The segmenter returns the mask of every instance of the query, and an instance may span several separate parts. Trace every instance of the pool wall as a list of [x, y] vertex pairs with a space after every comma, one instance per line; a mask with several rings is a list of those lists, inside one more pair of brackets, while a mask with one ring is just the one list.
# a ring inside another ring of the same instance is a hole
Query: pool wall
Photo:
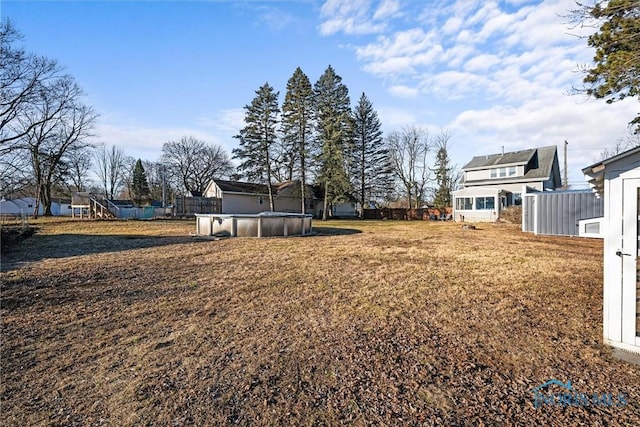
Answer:
[[259, 214], [196, 214], [196, 235], [201, 236], [257, 237], [291, 236], [294, 235], [306, 235], [312, 233], [312, 215], [308, 215], [289, 213], [279, 213], [267, 212]]

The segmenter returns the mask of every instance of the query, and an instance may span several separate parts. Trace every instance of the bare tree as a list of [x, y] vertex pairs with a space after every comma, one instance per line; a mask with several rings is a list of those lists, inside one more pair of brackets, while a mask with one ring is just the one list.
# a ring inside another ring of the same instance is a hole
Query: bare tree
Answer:
[[31, 120], [26, 127], [24, 121], [16, 120], [28, 113], [34, 103], [40, 102], [42, 92], [47, 90], [51, 82], [57, 80], [62, 72], [62, 68], [53, 60], [26, 53], [24, 49], [13, 46], [17, 41], [22, 40], [22, 36], [8, 19], [4, 19], [0, 24], [0, 155], [5, 155], [11, 151], [20, 150], [20, 140], [26, 137], [37, 127], [43, 125], [57, 116], [65, 104], [58, 104], [56, 108], [44, 110], [37, 120]]
[[0, 155], [0, 194], [5, 195], [14, 193], [18, 193], [23, 190], [32, 183], [31, 176], [29, 172], [30, 168], [29, 156], [25, 156], [23, 152], [17, 151], [8, 151]]
[[60, 167], [60, 174], [63, 182], [71, 193], [75, 191], [81, 192], [86, 190], [86, 182], [87, 176], [93, 164], [92, 147], [88, 146], [74, 146], [68, 151]]
[[387, 140], [394, 173], [399, 180], [406, 195], [409, 209], [420, 207], [424, 200], [429, 178], [429, 170], [427, 162], [427, 155], [430, 149], [430, 145], [428, 132], [421, 128], [412, 126], [403, 128], [401, 131], [394, 131], [387, 136]]
[[161, 201], [163, 202], [163, 206], [164, 208], [167, 200], [173, 200], [174, 195], [174, 191], [172, 183], [167, 174], [167, 166], [161, 162], [143, 161], [143, 165], [147, 178], [149, 186], [151, 199]]
[[184, 191], [192, 193], [203, 193], [210, 181], [215, 178], [225, 178], [232, 172], [232, 164], [226, 151], [221, 146], [206, 143], [190, 136], [184, 137], [179, 141], [169, 141], [163, 145], [161, 162], [167, 166], [169, 171], [175, 178]]
[[124, 177], [126, 170], [126, 157], [123, 150], [119, 147], [113, 145], [108, 149], [105, 144], [99, 144], [94, 153], [95, 168], [94, 171], [97, 175], [105, 198], [114, 199], [118, 195], [124, 184]]
[[83, 146], [87, 144], [86, 139], [90, 137], [93, 124], [97, 116], [92, 109], [80, 102], [82, 91], [72, 78], [67, 75], [49, 83], [40, 93], [37, 100], [31, 104], [25, 112], [15, 118], [15, 122], [22, 129], [29, 129], [25, 136], [20, 139], [20, 149], [24, 149], [29, 153], [36, 190], [36, 202], [34, 208], [34, 216], [38, 214], [40, 203], [44, 208], [44, 215], [51, 215], [51, 192], [53, 183], [66, 154], [76, 146]]
[[628, 135], [618, 138], [614, 146], [610, 148], [606, 148], [601, 151], [598, 157], [598, 160], [602, 160], [607, 159], [630, 149], [640, 146], [640, 134], [630, 131]]

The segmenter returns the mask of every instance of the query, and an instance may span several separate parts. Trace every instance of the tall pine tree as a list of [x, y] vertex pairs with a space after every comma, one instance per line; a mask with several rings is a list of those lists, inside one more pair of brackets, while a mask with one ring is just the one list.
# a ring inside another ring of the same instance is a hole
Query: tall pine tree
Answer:
[[452, 194], [455, 184], [455, 179], [451, 162], [448, 152], [448, 143], [449, 137], [446, 133], [442, 133], [436, 140], [436, 145], [437, 149], [434, 167], [435, 179], [436, 187], [434, 193], [433, 205], [441, 211], [441, 214], [444, 213], [444, 208], [452, 206]]
[[322, 219], [326, 221], [329, 206], [343, 200], [350, 189], [350, 185], [346, 170], [346, 158], [345, 154], [352, 137], [352, 121], [350, 111], [350, 101], [347, 87], [342, 82], [342, 78], [336, 74], [330, 65], [314, 86], [315, 112], [317, 131], [317, 140], [319, 147], [317, 158], [318, 166], [317, 179], [324, 189], [324, 202]]
[[135, 164], [132, 175], [131, 194], [133, 200], [136, 205], [140, 205], [144, 203], [149, 201], [150, 195], [150, 191], [148, 182], [145, 170], [142, 164], [141, 159], [138, 159]]
[[245, 106], [245, 121], [246, 125], [235, 138], [239, 140], [239, 147], [232, 151], [235, 158], [240, 159], [239, 171], [249, 180], [265, 184], [268, 190], [269, 206], [271, 211], [275, 211], [273, 192], [271, 183], [272, 171], [270, 152], [271, 147], [277, 140], [277, 129], [279, 115], [278, 94], [270, 84], [266, 83], [256, 91], [256, 96], [249, 105]]
[[298, 66], [287, 84], [287, 90], [282, 108], [282, 137], [285, 150], [295, 157], [300, 181], [301, 203], [301, 213], [306, 213], [306, 200], [310, 195], [306, 194], [307, 171], [308, 165], [307, 159], [309, 151], [311, 139], [313, 135], [313, 90], [309, 79]]
[[354, 189], [360, 204], [361, 210], [360, 214], [362, 219], [365, 203], [387, 195], [392, 189], [393, 184], [392, 169], [389, 158], [389, 151], [386, 146], [382, 135], [381, 124], [377, 114], [367, 96], [363, 93], [353, 111], [354, 128], [353, 141], [350, 152], [351, 177], [354, 181]]

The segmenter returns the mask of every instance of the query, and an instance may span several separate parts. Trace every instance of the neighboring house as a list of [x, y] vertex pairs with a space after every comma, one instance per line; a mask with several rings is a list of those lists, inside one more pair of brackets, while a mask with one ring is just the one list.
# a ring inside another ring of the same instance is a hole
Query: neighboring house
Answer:
[[[270, 210], [268, 188], [265, 184], [261, 184], [215, 179], [205, 189], [204, 196], [217, 198], [221, 199], [221, 213], [226, 214], [232, 213], [241, 214], [254, 214]], [[280, 212], [301, 213], [301, 205], [300, 186], [298, 181], [287, 181], [272, 186], [272, 192], [274, 200], [274, 211]], [[315, 211], [317, 199], [311, 187], [307, 186], [309, 197], [306, 204], [306, 210], [310, 213]]]
[[[0, 200], [0, 214], [5, 215], [26, 215], [30, 216], [33, 215], [36, 202], [35, 198], [30, 197], [17, 198], [19, 199], [5, 200], [4, 198]], [[55, 216], [71, 216], [71, 201], [59, 200], [57, 201], [53, 201], [51, 207], [51, 214]], [[44, 207], [40, 203], [39, 208], [38, 215], [44, 215]]]
[[550, 146], [505, 153], [477, 156], [462, 168], [461, 189], [453, 192], [454, 221], [496, 221], [500, 216], [500, 211], [505, 207], [522, 204], [523, 189], [527, 187], [540, 191], [554, 190], [561, 187], [560, 171], [556, 146]]
[[582, 169], [585, 176], [597, 194], [604, 198], [604, 219], [602, 224], [604, 239], [603, 330], [604, 342], [620, 349], [640, 354], [640, 288], [638, 288], [638, 265], [640, 228], [637, 221], [640, 216], [640, 146]]
[[[270, 210], [268, 191], [268, 187], [264, 184], [213, 179], [205, 190], [204, 196], [221, 199], [221, 211], [216, 213], [231, 214], [254, 214]], [[301, 213], [301, 200], [300, 181], [294, 180], [271, 185], [274, 201], [274, 212]], [[322, 217], [323, 201], [321, 189], [315, 186], [307, 185], [305, 210], [306, 213], [312, 214], [316, 217]], [[356, 204], [352, 200], [332, 206], [332, 217], [353, 217], [357, 216]]]

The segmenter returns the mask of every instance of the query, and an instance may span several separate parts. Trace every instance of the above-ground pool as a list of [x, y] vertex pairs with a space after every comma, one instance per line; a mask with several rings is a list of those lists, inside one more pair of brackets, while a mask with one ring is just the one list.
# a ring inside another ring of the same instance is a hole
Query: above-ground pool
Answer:
[[294, 235], [306, 235], [312, 233], [312, 215], [278, 212], [263, 212], [258, 214], [196, 214], [196, 235], [201, 236], [255, 237], [289, 236]]

